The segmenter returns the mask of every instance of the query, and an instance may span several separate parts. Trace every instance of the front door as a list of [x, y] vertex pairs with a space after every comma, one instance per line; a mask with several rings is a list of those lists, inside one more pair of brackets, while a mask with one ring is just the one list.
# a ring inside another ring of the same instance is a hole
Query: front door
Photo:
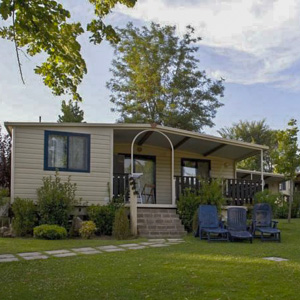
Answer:
[[[156, 178], [155, 180], [156, 166], [156, 159], [154, 156], [134, 155], [134, 173], [142, 173], [143, 175], [137, 181], [138, 186], [137, 187], [138, 191], [140, 195], [140, 199], [141, 203], [156, 203], [156, 188], [155, 184]], [[129, 155], [126, 155], [124, 161], [124, 172], [130, 174], [131, 172], [131, 159]]]

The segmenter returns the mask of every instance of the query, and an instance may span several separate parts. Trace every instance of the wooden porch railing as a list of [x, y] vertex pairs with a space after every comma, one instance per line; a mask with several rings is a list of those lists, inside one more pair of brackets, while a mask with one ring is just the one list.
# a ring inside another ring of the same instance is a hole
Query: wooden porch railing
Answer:
[[113, 197], [115, 198], [120, 197], [124, 197], [124, 201], [127, 202], [129, 201], [129, 174], [121, 173], [114, 173], [113, 176]]
[[[233, 205], [237, 205], [252, 204], [254, 201], [254, 197], [255, 193], [261, 191], [261, 181], [255, 181], [239, 179], [222, 179], [223, 193], [224, 196], [227, 200], [228, 204]], [[185, 176], [175, 176], [175, 180], [176, 200], [178, 200], [181, 194], [183, 194], [186, 189], [190, 189], [193, 192], [198, 193], [201, 189], [201, 180], [195, 177]]]

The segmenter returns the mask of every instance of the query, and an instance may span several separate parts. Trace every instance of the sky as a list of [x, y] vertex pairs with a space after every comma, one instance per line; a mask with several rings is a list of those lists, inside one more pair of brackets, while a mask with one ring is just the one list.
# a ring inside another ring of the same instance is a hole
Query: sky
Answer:
[[[119, 6], [105, 19], [105, 23], [123, 27], [130, 21], [137, 26], [147, 25], [152, 21], [165, 25], [176, 25], [178, 36], [183, 34], [187, 25], [193, 25], [197, 35], [203, 38], [198, 44], [199, 50], [196, 55], [200, 60], [199, 69], [207, 72], [208, 76], [214, 79], [225, 78], [225, 95], [220, 101], [225, 105], [218, 110], [213, 128], [203, 128], [206, 133], [217, 135], [217, 130], [225, 126], [230, 126], [240, 120], [260, 120], [265, 118], [270, 127], [276, 129], [283, 129], [291, 117], [299, 121], [300, 103], [300, 1], [296, 0], [138, 0], [134, 8]], [[63, 97], [53, 96], [50, 89], [44, 86], [40, 77], [34, 73], [34, 67], [42, 61], [43, 56], [27, 57], [21, 54], [22, 66], [26, 83], [24, 86], [20, 79], [13, 43], [0, 39], [0, 122], [9, 121], [38, 121], [41, 115], [42, 121], [56, 122], [59, 114], [62, 100], [68, 100], [67, 96]], [[82, 54], [87, 64], [88, 72], [79, 88], [84, 100], [81, 106], [85, 113], [85, 122], [113, 122], [119, 117], [110, 111], [112, 105], [109, 100], [110, 93], [105, 84], [112, 77], [109, 69], [114, 55], [112, 47], [106, 42], [96, 46], [88, 42], [88, 33], [78, 38], [82, 46]], [[61, 0], [60, 2], [71, 12], [72, 20], [81, 22], [84, 26], [93, 15], [93, 9], [87, 0]]]

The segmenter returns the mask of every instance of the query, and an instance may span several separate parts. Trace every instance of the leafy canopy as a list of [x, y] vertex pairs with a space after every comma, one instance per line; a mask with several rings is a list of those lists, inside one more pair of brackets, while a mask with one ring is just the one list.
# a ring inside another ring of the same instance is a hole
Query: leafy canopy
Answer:
[[[226, 127], [222, 128], [217, 132], [224, 138], [228, 138], [250, 143], [254, 143], [268, 146], [269, 150], [264, 152], [264, 171], [269, 172], [274, 172], [274, 161], [273, 154], [276, 149], [278, 145], [277, 138], [277, 131], [270, 128], [266, 123], [265, 119], [264, 119], [260, 121], [239, 121], [238, 123], [234, 123], [231, 127]], [[260, 157], [252, 157], [242, 161], [238, 165], [239, 168], [253, 170], [261, 170], [261, 164]]]
[[298, 146], [298, 140], [297, 135], [299, 130], [297, 126], [297, 122], [295, 119], [291, 119], [288, 124], [288, 128], [285, 130], [280, 130], [277, 134], [278, 146], [277, 151], [273, 155], [276, 165], [275, 169], [276, 171], [285, 175], [286, 179], [290, 180], [294, 180], [297, 175], [297, 170], [300, 165], [300, 154]]
[[58, 119], [58, 123], [69, 122], [77, 122], [79, 123], [83, 121], [84, 117], [84, 111], [80, 109], [79, 105], [78, 107], [78, 102], [74, 102], [76, 103], [74, 105], [72, 100], [69, 100], [68, 105], [63, 99], [61, 108], [62, 114], [63, 115], [59, 115]]
[[116, 29], [121, 41], [114, 45], [116, 58], [112, 63], [112, 78], [106, 83], [111, 92], [110, 100], [116, 107], [112, 110], [121, 113], [120, 122], [138, 122], [153, 123], [195, 131], [201, 131], [204, 126], [214, 126], [212, 120], [216, 114], [216, 109], [223, 105], [217, 99], [223, 96], [224, 87], [221, 80], [215, 81], [207, 77], [205, 71], [198, 70], [199, 60], [194, 56], [199, 48], [194, 45], [201, 39], [194, 36], [194, 29], [188, 25], [182, 39], [175, 35], [176, 26], [161, 26], [152, 22], [149, 28], [145, 26], [138, 28], [134, 27], [132, 23], [128, 23], [125, 29]]
[[[80, 22], [68, 22], [72, 16], [69, 11], [64, 8], [62, 4], [57, 1], [51, 0], [0, 0], [0, 16], [4, 21], [4, 27], [0, 27], [0, 37], [14, 42], [21, 76], [24, 83], [19, 54], [20, 50], [24, 49], [28, 55], [33, 56], [41, 53], [45, 54], [46, 60], [40, 65], [35, 68], [35, 73], [41, 75], [45, 85], [51, 89], [54, 95], [59, 95], [67, 94], [71, 95], [74, 100], [83, 100], [78, 92], [78, 86], [81, 82], [87, 70], [85, 62], [80, 52], [81, 47], [77, 39], [84, 31]], [[93, 5], [95, 18], [90, 21], [87, 25], [87, 31], [91, 32], [90, 41], [95, 44], [99, 44], [104, 38], [113, 43], [118, 41], [119, 39], [115, 31], [111, 25], [104, 25], [103, 18], [119, 3], [132, 8], [137, 0], [85, 0]]]

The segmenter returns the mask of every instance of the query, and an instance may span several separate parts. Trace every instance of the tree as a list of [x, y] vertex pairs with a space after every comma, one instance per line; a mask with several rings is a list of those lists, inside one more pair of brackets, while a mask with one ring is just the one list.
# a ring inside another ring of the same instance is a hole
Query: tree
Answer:
[[[45, 85], [52, 89], [54, 95], [60, 95], [67, 94], [72, 95], [74, 100], [82, 100], [77, 89], [87, 71], [85, 62], [80, 52], [81, 47], [77, 39], [84, 31], [80, 22], [68, 23], [71, 17], [70, 12], [63, 7], [58, 1], [52, 0], [0, 0], [0, 17], [3, 19], [5, 27], [0, 27], [0, 37], [12, 41], [15, 46], [16, 54], [22, 81], [25, 83], [21, 67], [20, 52], [24, 49], [29, 56], [33, 56], [40, 53], [44, 53], [47, 58], [41, 65], [35, 68], [35, 73], [41, 75]], [[91, 34], [90, 41], [95, 44], [99, 44], [104, 38], [113, 43], [118, 42], [119, 38], [111, 25], [104, 25], [103, 18], [119, 3], [132, 8], [135, 4], [136, 0], [88, 0], [88, 2], [94, 6], [95, 19], [92, 19], [87, 25], [87, 29]]]
[[288, 128], [285, 130], [281, 130], [277, 132], [278, 146], [277, 151], [273, 154], [276, 165], [275, 170], [280, 173], [284, 174], [286, 179], [290, 181], [290, 193], [289, 202], [288, 223], [291, 219], [292, 206], [294, 193], [294, 181], [297, 176], [297, 170], [300, 165], [300, 152], [298, 146], [298, 140], [297, 135], [298, 133], [297, 122], [295, 119], [291, 119], [288, 124]]
[[[271, 154], [276, 150], [278, 145], [277, 140], [277, 131], [270, 128], [266, 123], [265, 119], [264, 119], [260, 121], [239, 121], [238, 123], [234, 123], [231, 127], [226, 127], [222, 128], [217, 132], [224, 138], [228, 138], [250, 143], [254, 143], [268, 146], [270, 149], [264, 153], [264, 171], [269, 172], [274, 172], [274, 160]], [[252, 170], [261, 170], [261, 164], [260, 157], [252, 157], [247, 159], [246, 159], [239, 163], [238, 166], [240, 168]]]
[[77, 122], [79, 123], [83, 121], [84, 117], [84, 111], [80, 109], [79, 105], [78, 107], [78, 102], [74, 102], [76, 103], [74, 105], [72, 100], [69, 100], [68, 105], [63, 99], [61, 109], [62, 113], [63, 114], [58, 116], [58, 123], [69, 122]]
[[194, 56], [199, 48], [194, 45], [201, 39], [194, 36], [194, 30], [191, 26], [187, 27], [186, 32], [181, 39], [175, 34], [176, 26], [161, 26], [152, 22], [149, 28], [144, 25], [141, 29], [133, 27], [133, 23], [128, 23], [126, 28], [116, 30], [120, 37], [120, 42], [114, 46], [117, 58], [113, 60], [111, 69], [112, 77], [107, 83], [107, 87], [111, 90], [110, 100], [116, 106], [112, 110], [121, 113], [120, 122], [136, 122], [153, 123], [195, 131], [201, 131], [205, 125], [211, 127], [215, 124], [211, 121], [215, 117], [217, 108], [223, 105], [219, 102], [218, 97], [222, 97], [224, 89], [222, 79], [215, 81], [207, 77], [205, 71], [198, 71], [199, 60]]
[[7, 188], [9, 191], [10, 189], [11, 176], [10, 178], [11, 171], [11, 140], [9, 135], [2, 132], [2, 128], [0, 124], [0, 187], [2, 187]]

